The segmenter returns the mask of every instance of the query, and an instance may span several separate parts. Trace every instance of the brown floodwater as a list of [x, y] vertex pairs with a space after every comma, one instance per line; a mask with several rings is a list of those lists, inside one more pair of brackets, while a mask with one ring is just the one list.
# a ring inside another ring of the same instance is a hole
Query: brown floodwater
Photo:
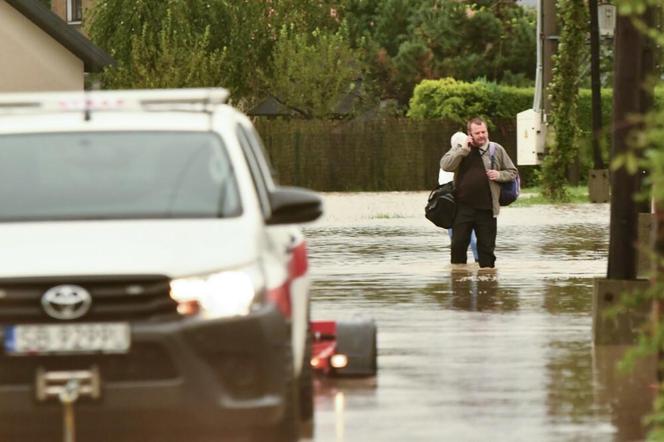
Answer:
[[642, 366], [630, 375], [618, 375], [613, 367], [624, 349], [612, 347], [593, 347], [591, 338], [593, 278], [606, 278], [609, 216], [608, 204], [548, 205], [504, 208], [498, 220], [497, 261], [495, 272], [479, 271], [475, 263], [456, 269], [449, 264], [450, 244], [446, 231], [430, 224], [422, 215], [427, 193], [421, 192], [324, 194], [326, 215], [305, 229], [309, 245], [314, 319], [374, 318], [378, 326], [379, 374], [374, 380], [316, 381], [314, 441], [485, 441], [489, 440], [560, 441], [618, 441], [643, 439], [644, 433], [640, 418], [649, 411], [652, 395], [652, 370]]

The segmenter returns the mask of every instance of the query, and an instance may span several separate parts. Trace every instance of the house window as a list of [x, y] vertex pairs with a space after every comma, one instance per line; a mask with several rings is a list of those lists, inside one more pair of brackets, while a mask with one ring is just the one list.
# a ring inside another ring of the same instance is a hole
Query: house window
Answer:
[[67, 22], [82, 22], [82, 0], [67, 0]]

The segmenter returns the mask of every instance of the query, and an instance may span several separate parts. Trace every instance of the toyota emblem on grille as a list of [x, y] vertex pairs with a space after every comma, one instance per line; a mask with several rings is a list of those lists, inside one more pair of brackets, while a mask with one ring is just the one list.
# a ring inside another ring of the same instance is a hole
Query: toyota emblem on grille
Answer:
[[47, 314], [55, 319], [66, 320], [70, 320], [79, 318], [86, 314], [91, 307], [92, 299], [90, 293], [82, 287], [75, 285], [60, 285], [51, 288], [44, 293], [41, 299], [42, 306]]

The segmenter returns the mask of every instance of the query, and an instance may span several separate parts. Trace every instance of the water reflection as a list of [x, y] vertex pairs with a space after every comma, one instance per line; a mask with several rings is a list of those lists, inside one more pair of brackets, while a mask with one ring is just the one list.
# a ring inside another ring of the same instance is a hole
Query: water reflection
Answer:
[[626, 372], [618, 369], [618, 362], [622, 360], [628, 347], [622, 346], [598, 346], [593, 349], [593, 368], [595, 401], [600, 405], [609, 408], [612, 422], [616, 430], [616, 440], [623, 441], [644, 440], [648, 430], [643, 418], [651, 413], [653, 401], [656, 394], [656, 380], [655, 376], [656, 362], [654, 357], [639, 359], [633, 369]]
[[516, 291], [508, 288], [500, 287], [497, 271], [480, 269], [473, 264], [451, 268], [448, 279], [439, 283], [430, 284], [425, 287], [424, 292], [433, 296], [445, 309], [471, 311], [485, 311], [504, 312], [516, 310], [520, 307]]
[[340, 442], [344, 440], [344, 421], [345, 401], [343, 392], [340, 391], [335, 394], [335, 409], [336, 421], [337, 423], [335, 428], [336, 430], [336, 440]]
[[311, 254], [313, 319], [343, 319], [357, 314], [375, 319], [378, 326], [379, 370], [376, 388], [356, 388], [341, 384], [316, 389], [316, 442], [362, 441], [515, 440], [539, 441], [634, 440], [644, 435], [639, 416], [646, 414], [650, 398], [646, 389], [635, 395], [630, 382], [612, 375], [605, 357], [591, 346], [591, 302], [593, 279], [606, 274], [609, 205], [542, 206], [504, 209], [498, 222], [497, 271], [480, 272], [475, 264], [453, 269], [449, 263], [449, 239], [443, 230], [431, 226], [421, 214], [428, 193], [395, 193], [326, 195], [326, 214], [321, 220], [306, 228]]
[[595, 257], [600, 258], [604, 256], [604, 251], [608, 237], [608, 231], [601, 226], [579, 223], [561, 226], [550, 226], [542, 229], [542, 238], [548, 239], [540, 244], [541, 253], [552, 258], [568, 260], [583, 257]]
[[560, 280], [548, 281], [545, 286], [543, 300], [543, 307], [550, 313], [555, 315], [573, 313], [580, 314], [586, 316], [592, 309], [592, 300], [593, 280], [585, 278], [571, 278]]
[[593, 385], [593, 372], [591, 348], [590, 341], [581, 342], [574, 340], [554, 340], [548, 346], [547, 352], [549, 360], [546, 365], [547, 375], [547, 408], [551, 421], [555, 424], [551, 433], [563, 435], [573, 430], [577, 434], [585, 434], [586, 439], [594, 434], [596, 438], [601, 434], [611, 435], [614, 431], [611, 425], [594, 425], [597, 415], [605, 415], [609, 410], [596, 404], [593, 391], [589, 386]]
[[[317, 413], [330, 413], [333, 417], [333, 423], [322, 430], [326, 434], [314, 434], [314, 440], [328, 440], [338, 442], [356, 439], [353, 435], [347, 438], [346, 434], [349, 430], [356, 431], [357, 422], [366, 411], [376, 408], [376, 389], [377, 385], [376, 378], [327, 378], [317, 375], [314, 380], [315, 406]], [[351, 413], [352, 418], [347, 420], [347, 413]]]

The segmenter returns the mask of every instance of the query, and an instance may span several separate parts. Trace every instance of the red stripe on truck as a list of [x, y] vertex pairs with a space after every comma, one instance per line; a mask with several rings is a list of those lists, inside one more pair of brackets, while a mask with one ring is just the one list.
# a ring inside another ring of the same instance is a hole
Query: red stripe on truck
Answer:
[[308, 267], [307, 251], [306, 246], [306, 241], [301, 241], [292, 251], [292, 256], [291, 260], [289, 264], [289, 275], [291, 280], [302, 276], [307, 273]]

